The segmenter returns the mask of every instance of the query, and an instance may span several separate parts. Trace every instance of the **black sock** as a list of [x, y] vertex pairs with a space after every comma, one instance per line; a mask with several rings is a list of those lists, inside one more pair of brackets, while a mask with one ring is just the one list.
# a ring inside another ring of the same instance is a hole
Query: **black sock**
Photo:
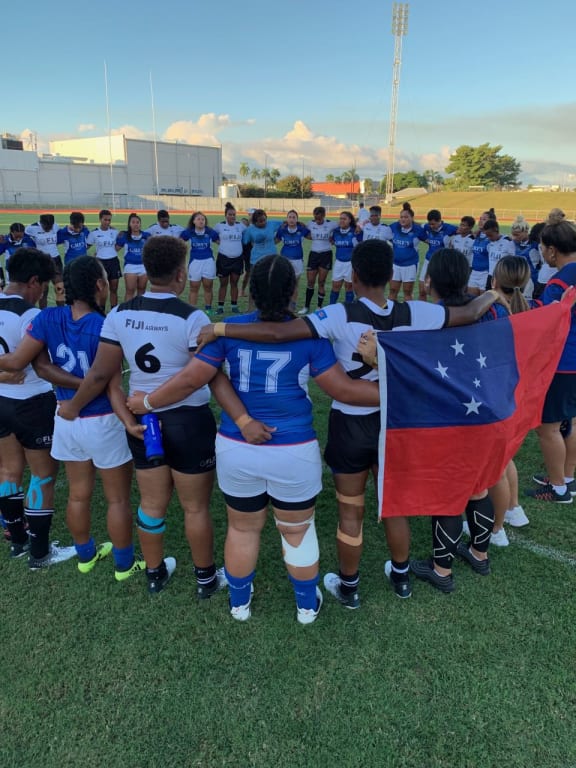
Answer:
[[49, 536], [54, 509], [33, 510], [26, 507], [25, 512], [29, 528], [30, 546], [30, 556], [36, 559], [40, 559], [46, 556], [49, 552]]
[[434, 557], [433, 556], [434, 563], [443, 568], [451, 570], [453, 561], [455, 557], [458, 543], [462, 534], [462, 518], [459, 516], [435, 516], [431, 518], [432, 526], [432, 533]]
[[471, 542], [472, 546], [479, 552], [487, 552], [494, 523], [494, 507], [489, 495], [481, 499], [469, 501], [466, 507], [466, 516], [470, 532]]
[[216, 577], [216, 567], [214, 563], [210, 566], [206, 567], [200, 567], [194, 566], [195, 575], [197, 580], [197, 584], [204, 586], [209, 586], [215, 581]]
[[319, 293], [321, 292], [318, 293], [317, 306], [318, 308], [322, 308], [325, 298], [325, 293]]
[[308, 288], [306, 289], [305, 302], [305, 307], [309, 309], [311, 305], [311, 303], [314, 293], [314, 288]]
[[340, 589], [342, 594], [347, 595], [352, 594], [357, 591], [359, 583], [359, 571], [352, 575], [344, 575], [340, 569], [339, 574], [341, 584], [340, 585]]
[[162, 560], [159, 566], [155, 568], [146, 568], [146, 574], [149, 580], [159, 580], [163, 578], [168, 575], [166, 565], [164, 560]]
[[391, 560], [392, 567], [391, 574], [391, 578], [394, 582], [398, 582], [405, 581], [409, 580], [409, 561], [397, 561]]
[[28, 534], [25, 526], [24, 507], [24, 494], [21, 492], [0, 498], [0, 511], [6, 523], [6, 526], [10, 534], [12, 543], [17, 544], [25, 544], [28, 540]]

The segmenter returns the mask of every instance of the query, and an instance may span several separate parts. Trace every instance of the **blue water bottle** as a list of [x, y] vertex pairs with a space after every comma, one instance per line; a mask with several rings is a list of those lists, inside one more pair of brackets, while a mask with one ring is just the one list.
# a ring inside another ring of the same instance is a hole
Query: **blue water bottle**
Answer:
[[153, 465], [159, 465], [164, 459], [164, 451], [162, 443], [162, 436], [158, 416], [154, 413], [149, 413], [141, 416], [141, 423], [146, 426], [143, 437], [144, 437], [145, 452], [147, 461]]

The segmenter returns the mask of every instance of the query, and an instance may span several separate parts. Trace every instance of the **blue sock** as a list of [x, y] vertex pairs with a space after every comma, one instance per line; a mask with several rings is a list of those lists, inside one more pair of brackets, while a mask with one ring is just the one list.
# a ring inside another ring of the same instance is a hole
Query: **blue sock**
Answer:
[[347, 304], [353, 303], [354, 299], [354, 291], [346, 291], [345, 296], [345, 303], [349, 303]]
[[298, 608], [316, 610], [317, 604], [316, 588], [319, 582], [319, 575], [312, 579], [308, 580], [298, 580], [289, 574], [289, 578], [292, 583]]
[[81, 562], [87, 562], [91, 560], [96, 554], [96, 547], [94, 539], [93, 540], [92, 536], [86, 544], [74, 544], [78, 557]]
[[0, 514], [0, 525], [3, 529], [7, 529], [7, 525], [5, 519], [4, 521], [4, 517]]
[[225, 568], [225, 573], [229, 588], [230, 606], [233, 607], [237, 607], [245, 605], [250, 601], [251, 587], [255, 575], [255, 571], [244, 577], [233, 577]]
[[340, 291], [331, 291], [330, 294], [330, 300], [329, 300], [331, 305], [337, 303], [339, 296]]
[[132, 543], [129, 546], [122, 548], [113, 547], [112, 552], [116, 570], [121, 571], [126, 571], [130, 569], [134, 562], [134, 547]]

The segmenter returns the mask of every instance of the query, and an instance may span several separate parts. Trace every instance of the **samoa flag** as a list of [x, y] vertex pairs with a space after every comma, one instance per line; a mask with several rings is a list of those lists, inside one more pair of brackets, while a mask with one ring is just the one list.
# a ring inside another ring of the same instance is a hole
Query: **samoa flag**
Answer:
[[434, 331], [413, 331], [381, 332], [377, 333], [382, 423], [379, 451], [379, 517], [462, 514], [470, 497], [495, 484], [531, 429], [539, 426], [545, 396], [557, 367], [570, 326], [572, 304], [576, 291], [572, 290], [566, 299], [551, 305], [489, 322]]

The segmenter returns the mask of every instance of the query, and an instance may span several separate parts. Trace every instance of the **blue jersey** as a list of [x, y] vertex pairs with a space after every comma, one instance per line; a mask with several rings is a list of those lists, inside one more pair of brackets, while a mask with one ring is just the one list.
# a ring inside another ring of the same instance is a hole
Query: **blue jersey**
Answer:
[[[536, 284], [538, 276], [539, 268], [538, 260], [533, 258], [535, 244], [532, 241], [528, 240], [523, 242], [518, 242], [514, 241], [516, 255], [526, 259], [530, 268], [531, 277], [533, 284]], [[538, 254], [537, 245], [536, 247], [536, 251]]]
[[180, 238], [190, 242], [190, 256], [189, 261], [196, 260], [204, 260], [213, 259], [213, 254], [211, 246], [212, 242], [216, 242], [219, 236], [217, 232], [209, 227], [206, 227], [202, 233], [199, 233], [194, 229], [185, 228], [180, 234]]
[[304, 257], [302, 243], [302, 239], [310, 235], [310, 231], [305, 225], [298, 223], [295, 231], [291, 231], [286, 224], [281, 225], [276, 231], [275, 239], [282, 242], [281, 255], [291, 260], [302, 260]]
[[484, 233], [480, 233], [474, 241], [472, 248], [472, 264], [471, 266], [473, 271], [484, 272], [488, 272], [489, 266], [488, 247], [489, 241]]
[[409, 231], [404, 231], [399, 222], [395, 222], [390, 225], [393, 234], [392, 243], [394, 255], [393, 261], [396, 266], [409, 266], [418, 265], [419, 261], [418, 245], [421, 240], [425, 238], [423, 229], [419, 224], [413, 224]]
[[456, 233], [458, 228], [453, 225], [442, 222], [440, 228], [436, 231], [432, 229], [428, 222], [423, 227], [424, 239], [428, 244], [428, 249], [425, 257], [428, 262], [433, 254], [444, 247], [449, 247], [450, 239]]
[[[84, 378], [94, 360], [100, 339], [100, 333], [105, 317], [96, 312], [91, 312], [77, 320], [73, 320], [71, 306], [44, 308], [32, 321], [27, 330], [28, 334], [45, 345], [53, 363], [65, 371], [80, 378]], [[113, 413], [109, 399], [102, 393], [80, 410], [80, 417]], [[56, 392], [58, 400], [70, 400], [78, 390], [57, 387]]]
[[23, 237], [20, 241], [14, 241], [10, 235], [5, 236], [4, 242], [0, 243], [0, 255], [6, 253], [5, 261], [7, 268], [10, 257], [14, 254], [14, 252], [22, 247], [30, 247], [35, 248], [36, 246], [34, 240], [25, 233]]
[[267, 220], [265, 227], [257, 227], [252, 224], [244, 230], [242, 237], [243, 245], [252, 244], [252, 249], [250, 257], [251, 264], [255, 264], [259, 260], [265, 256], [269, 255], [273, 255], [277, 253], [275, 237], [278, 227], [278, 221]]
[[[309, 376], [315, 377], [332, 368], [336, 361], [331, 344], [325, 340], [304, 340], [273, 344], [266, 344], [222, 337], [199, 351], [195, 357], [218, 368], [226, 360], [228, 364], [230, 380], [235, 391], [252, 417], [277, 428], [267, 446], [295, 444], [314, 440], [312, 404], [308, 396], [307, 383]], [[238, 427], [223, 411], [220, 431], [222, 435], [240, 441], [244, 440]], [[259, 313], [255, 312], [248, 315], [231, 318], [228, 322], [258, 322]]]
[[87, 240], [89, 233], [88, 227], [83, 227], [81, 231], [77, 233], [72, 231], [67, 227], [63, 227], [57, 231], [57, 244], [64, 244], [64, 260], [66, 264], [80, 256], [86, 255], [88, 247]]
[[[570, 262], [560, 269], [548, 282], [541, 297], [542, 305], [547, 305], [560, 300], [566, 289], [570, 286], [576, 285], [576, 262]], [[573, 306], [571, 313], [571, 324], [567, 339], [557, 369], [558, 372], [569, 373], [576, 373], [576, 311]]]
[[124, 264], [135, 265], [142, 265], [142, 252], [146, 241], [151, 235], [147, 232], [142, 232], [140, 237], [136, 239], [131, 237], [129, 238], [126, 232], [121, 232], [116, 239], [116, 245], [120, 248], [124, 247]]
[[351, 262], [352, 252], [356, 244], [362, 240], [362, 233], [357, 234], [350, 227], [344, 230], [339, 227], [332, 231], [331, 238], [332, 242], [335, 246], [335, 257], [337, 261], [344, 262]]

